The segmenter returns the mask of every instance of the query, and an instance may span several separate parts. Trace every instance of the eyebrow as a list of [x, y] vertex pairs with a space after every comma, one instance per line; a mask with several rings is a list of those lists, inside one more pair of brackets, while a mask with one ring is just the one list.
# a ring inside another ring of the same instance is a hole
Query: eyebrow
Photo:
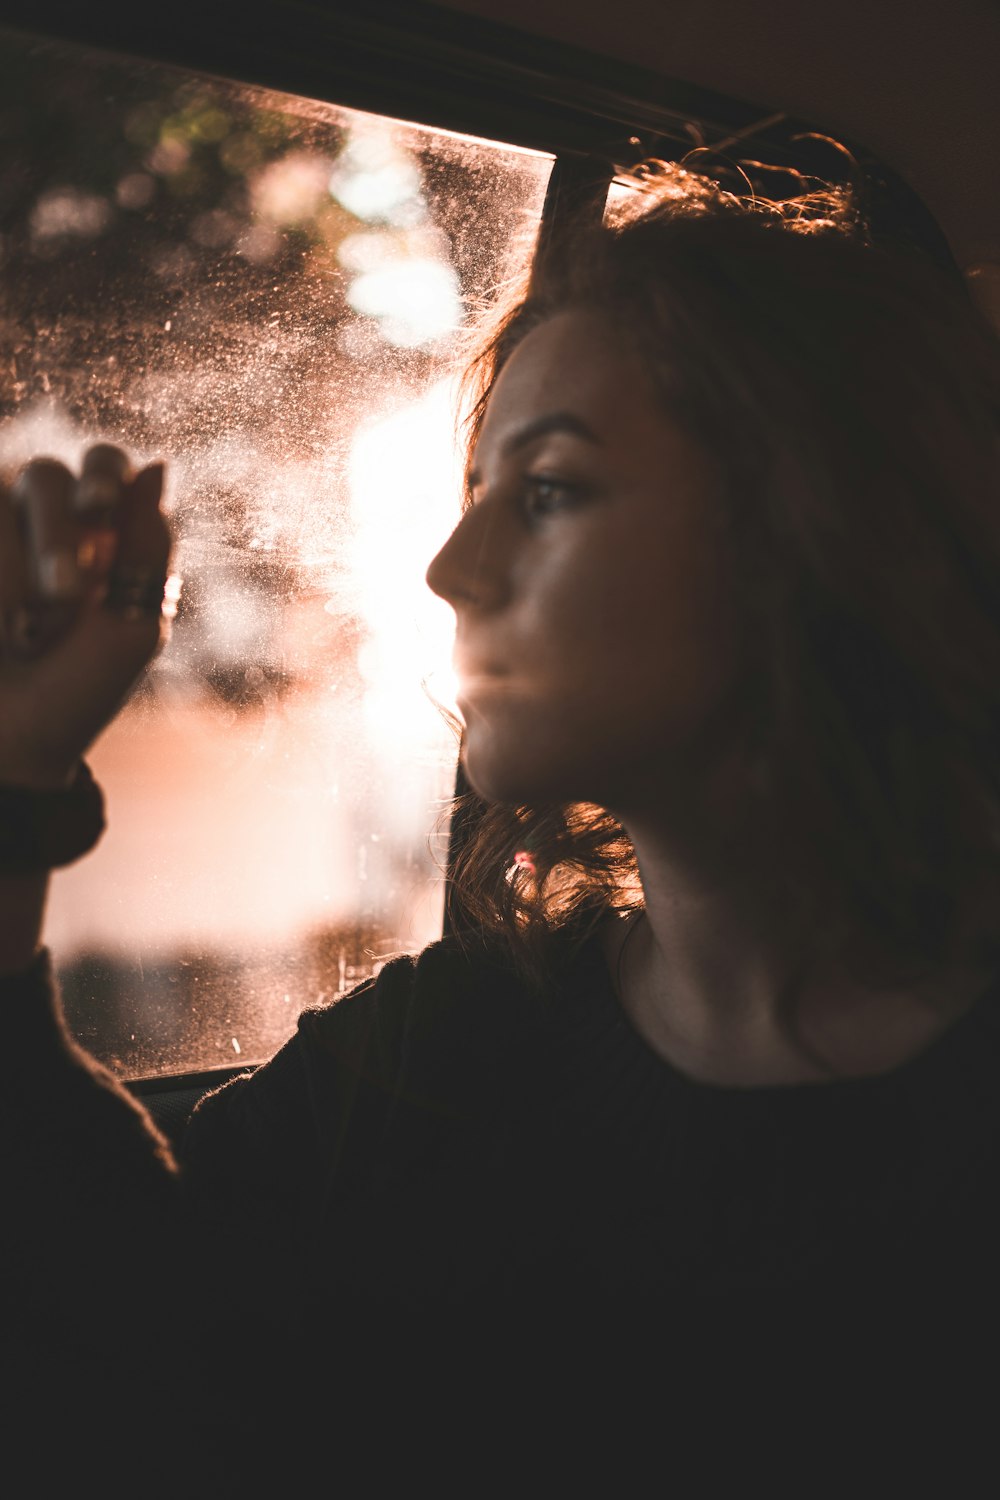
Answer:
[[[539, 438], [554, 432], [568, 433], [600, 447], [602, 441], [588, 424], [572, 413], [558, 411], [540, 416], [509, 436], [503, 443], [501, 451], [503, 456], [510, 456]], [[472, 468], [468, 475], [468, 485], [470, 489], [479, 483], [481, 476], [478, 468]]]

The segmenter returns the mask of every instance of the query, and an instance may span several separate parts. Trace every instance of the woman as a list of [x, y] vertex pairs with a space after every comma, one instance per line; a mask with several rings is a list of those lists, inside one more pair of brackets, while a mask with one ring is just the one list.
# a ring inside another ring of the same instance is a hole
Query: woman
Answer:
[[[602, 228], [581, 229], [570, 255], [545, 253], [474, 359], [468, 506], [427, 580], [456, 610], [463, 764], [477, 821], [462, 849], [454, 899], [455, 937], [392, 963], [333, 1007], [304, 1012], [296, 1035], [267, 1066], [219, 1090], [196, 1111], [177, 1166], [141, 1109], [62, 1035], [40, 931], [46, 868], [82, 852], [98, 831], [79, 759], [158, 646], [148, 579], [162, 580], [170, 547], [155, 467], [131, 478], [114, 450], [93, 450], [83, 480], [121, 496], [120, 542], [109, 582], [95, 550], [87, 602], [52, 644], [26, 630], [27, 566], [9, 501], [0, 552], [13, 659], [4, 671], [0, 762], [4, 815], [34, 829], [35, 855], [7, 840], [2, 944], [10, 1119], [26, 1328], [85, 1340], [155, 1288], [156, 1313], [219, 1329], [232, 1308], [237, 1339], [251, 1316], [271, 1359], [338, 1341], [352, 1391], [405, 1369], [396, 1410], [411, 1405], [423, 1371], [459, 1369], [450, 1400], [494, 1372], [493, 1391], [516, 1388], [521, 1426], [568, 1392], [637, 1395], [640, 1350], [724, 1351], [729, 1370], [747, 1338], [805, 1326], [826, 1361], [845, 1317], [869, 1368], [966, 1293], [982, 1320], [990, 1279], [1000, 1112], [994, 1081], [1000, 1056], [1000, 773], [1000, 552], [997, 340], [959, 285], [913, 250], [873, 244], [851, 193], [832, 187], [778, 203], [739, 198], [680, 168], [653, 164]], [[68, 526], [73, 476], [43, 461], [19, 480], [27, 505]], [[43, 563], [52, 596], [71, 563]], [[318, 1386], [291, 1381], [291, 1411]]]

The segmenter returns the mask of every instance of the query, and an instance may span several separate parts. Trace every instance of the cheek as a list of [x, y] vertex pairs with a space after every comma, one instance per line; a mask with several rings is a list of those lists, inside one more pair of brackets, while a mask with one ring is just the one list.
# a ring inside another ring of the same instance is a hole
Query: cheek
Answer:
[[667, 553], [651, 551], [623, 560], [608, 554], [607, 564], [577, 569], [572, 589], [552, 590], [537, 618], [534, 634], [539, 665], [545, 669], [553, 696], [568, 711], [571, 703], [606, 714], [609, 710], [625, 723], [674, 725], [679, 733], [694, 726], [728, 687], [738, 666], [740, 638], [730, 572], [712, 552], [672, 549]]
[[703, 558], [638, 554], [627, 560], [589, 548], [585, 563], [534, 581], [517, 625], [519, 671], [504, 691], [481, 699], [468, 709], [464, 764], [470, 782], [482, 796], [508, 802], [591, 800], [609, 807], [640, 774], [655, 784], [658, 767], [696, 765], [689, 753], [715, 740], [712, 730], [739, 671], [739, 637], [727, 572]]

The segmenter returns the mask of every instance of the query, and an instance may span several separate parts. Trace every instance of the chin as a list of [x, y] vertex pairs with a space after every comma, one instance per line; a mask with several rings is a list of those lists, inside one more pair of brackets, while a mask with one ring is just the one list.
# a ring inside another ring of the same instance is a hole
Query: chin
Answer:
[[583, 780], [579, 767], [572, 766], [569, 757], [527, 756], [523, 745], [510, 747], [507, 752], [493, 740], [489, 745], [478, 746], [467, 738], [462, 749], [462, 763], [466, 778], [475, 792], [486, 801], [514, 806], [597, 800], [580, 789]]
[[498, 767], [484, 762], [463, 752], [462, 763], [466, 778], [473, 791], [486, 802], [514, 805], [528, 804], [537, 799], [537, 793], [532, 789], [529, 779], [517, 774], [509, 767]]
[[517, 804], [530, 802], [536, 795], [536, 777], [531, 774], [531, 768], [525, 765], [523, 756], [504, 754], [494, 739], [485, 744], [467, 731], [462, 750], [462, 765], [469, 784], [480, 797], [489, 802]]

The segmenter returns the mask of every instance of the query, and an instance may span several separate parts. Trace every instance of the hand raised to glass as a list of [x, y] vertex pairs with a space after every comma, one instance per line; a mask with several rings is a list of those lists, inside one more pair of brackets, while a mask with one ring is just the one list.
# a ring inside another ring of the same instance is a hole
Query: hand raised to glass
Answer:
[[69, 785], [81, 757], [119, 710], [136, 680], [163, 644], [170, 626], [161, 610], [173, 539], [160, 507], [164, 466], [156, 463], [136, 473], [122, 450], [101, 444], [87, 451], [79, 478], [55, 459], [40, 458], [26, 465], [10, 488], [0, 487], [0, 784], [51, 788]]

